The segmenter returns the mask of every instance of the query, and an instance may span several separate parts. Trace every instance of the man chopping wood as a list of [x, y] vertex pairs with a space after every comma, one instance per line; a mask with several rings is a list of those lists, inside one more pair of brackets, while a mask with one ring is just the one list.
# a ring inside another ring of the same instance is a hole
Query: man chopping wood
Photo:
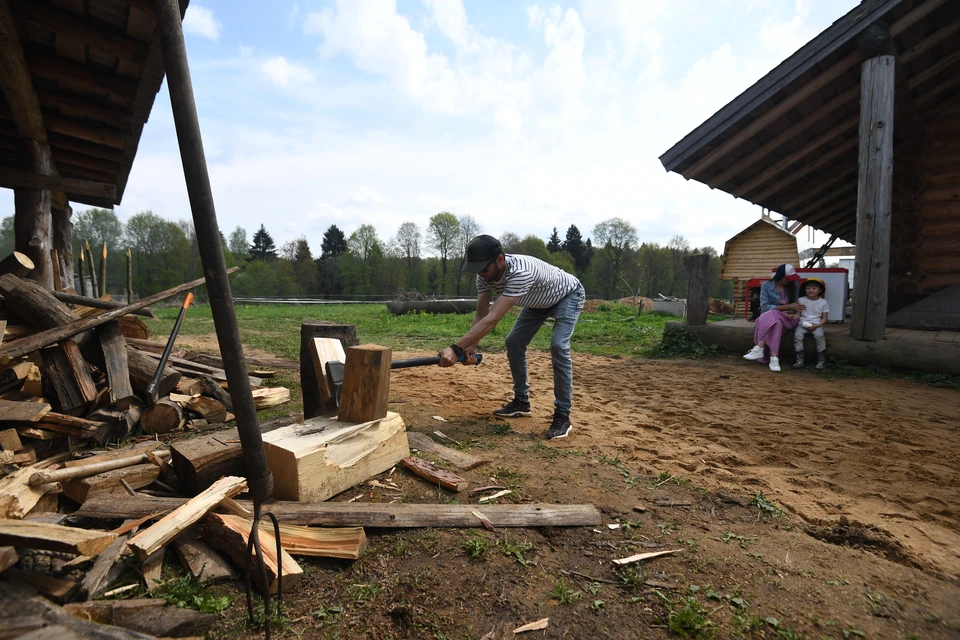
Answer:
[[[584, 303], [585, 292], [577, 277], [532, 256], [505, 254], [499, 241], [490, 235], [480, 235], [469, 242], [461, 272], [477, 273], [478, 304], [471, 329], [461, 338], [440, 353], [440, 367], [450, 367], [463, 355], [469, 364], [480, 340], [495, 328], [506, 312], [516, 304], [523, 308], [505, 341], [513, 383], [514, 397], [508, 404], [492, 412], [499, 417], [530, 416], [529, 388], [526, 347], [549, 316], [555, 319], [551, 340], [551, 356], [554, 380], [555, 408], [553, 419], [546, 435], [547, 439], [564, 438], [572, 432], [572, 426], [569, 418], [572, 405], [573, 371], [570, 349], [570, 340]], [[491, 307], [492, 292], [497, 292], [498, 296]]]

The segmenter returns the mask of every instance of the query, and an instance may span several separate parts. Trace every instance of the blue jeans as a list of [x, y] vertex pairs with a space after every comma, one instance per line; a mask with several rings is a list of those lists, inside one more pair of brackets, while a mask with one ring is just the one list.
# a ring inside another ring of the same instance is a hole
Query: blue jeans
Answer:
[[505, 341], [510, 368], [514, 384], [513, 390], [516, 398], [522, 401], [528, 402], [530, 389], [527, 369], [526, 348], [548, 317], [554, 317], [555, 321], [551, 338], [551, 354], [554, 379], [555, 405], [556, 410], [566, 415], [570, 413], [572, 407], [573, 385], [573, 368], [570, 350], [570, 342], [577, 321], [584, 304], [585, 293], [582, 285], [562, 298], [554, 307], [542, 309], [523, 308]]

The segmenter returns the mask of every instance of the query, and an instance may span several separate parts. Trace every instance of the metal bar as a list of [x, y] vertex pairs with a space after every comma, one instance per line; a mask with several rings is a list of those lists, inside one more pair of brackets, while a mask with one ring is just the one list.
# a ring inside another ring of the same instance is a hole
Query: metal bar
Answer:
[[273, 480], [267, 463], [248, 375], [221, 244], [220, 233], [204, 153], [181, 24], [182, 13], [179, 0], [156, 0], [157, 15], [166, 75], [188, 193], [217, 336], [236, 417], [250, 493], [256, 505], [262, 504], [272, 493]]

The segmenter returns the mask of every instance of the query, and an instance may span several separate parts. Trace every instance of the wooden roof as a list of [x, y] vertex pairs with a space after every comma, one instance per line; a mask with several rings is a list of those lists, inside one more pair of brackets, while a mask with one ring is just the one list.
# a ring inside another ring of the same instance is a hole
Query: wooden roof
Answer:
[[[21, 167], [17, 156], [18, 138], [50, 143], [54, 174], [61, 177], [67, 199], [96, 206], [109, 207], [120, 203], [141, 135], [164, 76], [164, 70], [153, 0], [0, 0], [0, 78], [4, 82], [0, 107], [0, 168], [15, 170], [5, 175], [15, 175]], [[181, 12], [185, 11], [188, 0], [180, 0]], [[16, 179], [30, 181], [31, 176], [20, 176]]]
[[694, 179], [852, 242], [856, 241], [856, 202], [857, 192], [860, 65], [864, 57], [856, 42], [858, 35], [879, 20], [888, 24], [897, 53], [897, 63], [905, 71], [910, 100], [897, 99], [898, 124], [901, 112], [913, 108], [921, 126], [960, 105], [960, 0], [865, 0], [659, 157], [666, 170]]

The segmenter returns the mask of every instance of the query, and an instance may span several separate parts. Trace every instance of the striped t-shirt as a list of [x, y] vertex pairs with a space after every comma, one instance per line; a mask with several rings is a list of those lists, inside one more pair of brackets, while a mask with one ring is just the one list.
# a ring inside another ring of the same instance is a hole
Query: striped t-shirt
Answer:
[[503, 276], [496, 282], [488, 283], [478, 275], [476, 280], [478, 293], [494, 291], [501, 295], [518, 298], [518, 306], [544, 309], [552, 307], [572, 291], [581, 285], [579, 280], [574, 276], [542, 260], [530, 256], [505, 254], [506, 267]]

